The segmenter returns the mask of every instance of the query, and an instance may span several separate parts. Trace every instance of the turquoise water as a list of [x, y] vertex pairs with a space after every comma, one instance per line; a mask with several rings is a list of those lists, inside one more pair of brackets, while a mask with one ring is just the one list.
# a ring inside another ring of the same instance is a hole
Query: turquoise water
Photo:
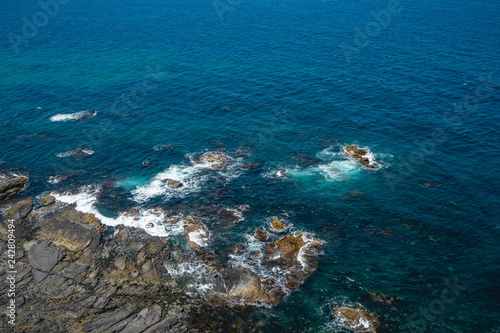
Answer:
[[[184, 204], [187, 210], [203, 206], [231, 207], [242, 203], [250, 206], [244, 221], [234, 226], [208, 225], [214, 234], [209, 248], [218, 252], [239, 241], [272, 216], [284, 218], [298, 230], [310, 232], [325, 242], [318, 269], [299, 290], [286, 297], [275, 309], [256, 309], [269, 331], [345, 331], [330, 315], [329, 308], [341, 304], [360, 304], [380, 317], [383, 331], [492, 332], [498, 325], [500, 300], [499, 219], [499, 96], [500, 4], [496, 1], [402, 1], [386, 21], [374, 26], [374, 16], [394, 1], [249, 1], [215, 2], [199, 0], [184, 2], [162, 1], [67, 1], [33, 33], [28, 31], [16, 50], [9, 40], [23, 35], [23, 16], [29, 21], [43, 9], [35, 0], [0, 3], [0, 81], [1, 169], [28, 172], [32, 180], [27, 195], [63, 188], [78, 189], [87, 184], [105, 185], [97, 205], [102, 213], [111, 217], [130, 207], [160, 205], [170, 209]], [[238, 150], [248, 149], [248, 157], [222, 173], [206, 174], [191, 170], [190, 156], [221, 149], [235, 159]], [[187, 181], [190, 185], [179, 195], [147, 192], [154, 177], [164, 172]], [[368, 148], [380, 167], [376, 170], [366, 170], [339, 153], [343, 147], [352, 144]], [[373, 290], [399, 298], [392, 306], [381, 306], [363, 297]], [[447, 282], [461, 286], [453, 300], [441, 301]], [[87, 119], [60, 121], [65, 115], [87, 110]], [[291, 157], [296, 152], [318, 160], [312, 166]], [[56, 156], [83, 147], [95, 153], [61, 157]], [[260, 162], [256, 170], [241, 170], [238, 166], [248, 161]], [[274, 177], [279, 169], [288, 169], [288, 178]], [[361, 40], [357, 31], [367, 31], [371, 36]], [[56, 184], [54, 176], [71, 176]], [[153, 149], [169, 143], [173, 147], [164, 150]], [[151, 161], [151, 167], [142, 168], [143, 161]], [[356, 190], [364, 195], [347, 195]]]

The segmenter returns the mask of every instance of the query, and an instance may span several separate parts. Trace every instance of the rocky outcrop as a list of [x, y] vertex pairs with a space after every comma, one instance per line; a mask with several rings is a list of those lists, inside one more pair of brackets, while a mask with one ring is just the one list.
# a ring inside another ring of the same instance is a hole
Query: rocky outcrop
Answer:
[[186, 223], [184, 227], [184, 232], [185, 238], [188, 244], [195, 250], [199, 249], [200, 247], [204, 247], [208, 245], [209, 237], [210, 239], [210, 234], [208, 230], [204, 224], [195, 221], [193, 217], [189, 217], [186, 219]]
[[269, 238], [268, 232], [262, 229], [257, 229], [255, 233], [255, 237], [258, 241], [262, 242], [266, 242]]
[[368, 154], [368, 151], [362, 149], [355, 145], [350, 145], [345, 148], [345, 152], [359, 163], [369, 168], [373, 169], [378, 168], [373, 164], [372, 164], [368, 157], [364, 156]]
[[30, 196], [30, 198], [28, 198], [17, 200], [16, 200], [10, 203], [14, 205], [9, 205], [9, 208], [4, 211], [3, 215], [4, 219], [16, 219], [18, 220], [26, 218], [28, 214], [32, 211], [33, 207], [33, 200]]
[[166, 184], [168, 186], [172, 188], [179, 188], [183, 187], [183, 184], [180, 182], [175, 180], [169, 179], [165, 179], [161, 181]]
[[253, 170], [258, 168], [259, 167], [259, 163], [257, 162], [247, 162], [240, 166], [240, 168], [243, 170]]
[[373, 313], [367, 311], [361, 307], [335, 307], [333, 310], [333, 314], [341, 324], [345, 326], [349, 329], [355, 332], [371, 333], [375, 333], [376, 329], [379, 325], [379, 321]]
[[272, 266], [276, 266], [282, 269], [284, 273], [285, 285], [290, 290], [295, 289], [313, 272], [317, 269], [317, 259], [318, 251], [322, 245], [320, 241], [313, 237], [309, 237], [301, 233], [296, 233], [281, 238], [271, 243], [266, 249], [264, 260], [264, 264]]
[[208, 167], [216, 169], [220, 169], [224, 168], [227, 164], [231, 162], [231, 158], [228, 156], [224, 154], [220, 153], [215, 153], [207, 152], [209, 153], [205, 153], [199, 157], [193, 158], [193, 161], [198, 164], [202, 164], [207, 166]]
[[28, 177], [24, 176], [9, 175], [3, 174], [5, 175], [0, 175], [0, 201], [7, 201], [14, 198], [25, 186], [28, 180]]
[[290, 226], [283, 223], [283, 222], [276, 218], [273, 218], [269, 224], [271, 229], [272, 230], [276, 232], [283, 232], [287, 230]]
[[257, 274], [246, 268], [240, 267], [230, 266], [220, 270], [220, 276], [215, 281], [215, 288], [210, 292], [210, 296], [215, 299], [219, 298], [226, 302], [243, 305], [252, 304], [261, 305], [265, 304], [268, 305], [270, 304], [275, 305], [279, 303], [279, 298], [275, 295], [266, 293], [263, 289], [261, 279]]
[[[21, 219], [16, 221], [16, 306], [24, 311], [18, 311], [16, 320], [19, 331], [40, 332], [178, 332], [186, 331], [186, 317], [193, 305], [184, 292], [178, 288], [163, 266], [164, 262], [169, 258], [173, 245], [163, 238], [151, 236], [139, 229], [119, 226], [117, 234], [104, 239], [102, 235], [103, 225], [91, 214], [86, 214], [76, 211], [74, 206], [50, 200]], [[0, 283], [0, 306], [5, 306], [8, 301], [5, 283]], [[3, 257], [7, 258], [6, 235], [1, 233], [0, 248]], [[0, 269], [0, 281], [5, 281], [6, 268]], [[23, 202], [32, 202], [30, 197]], [[17, 206], [15, 201], [11, 208]]]
[[[160, 207], [149, 208], [165, 216], [162, 224], [175, 223], [182, 225], [188, 248], [183, 243], [149, 235], [144, 230], [119, 225], [106, 234], [106, 228], [94, 214], [79, 212], [75, 204], [68, 204], [58, 200], [58, 195], [47, 194], [39, 199], [36, 209], [32, 198], [11, 200], [0, 205], [0, 252], [7, 259], [5, 219], [14, 218], [16, 226], [16, 286], [19, 292], [16, 302], [17, 307], [30, 311], [19, 311], [17, 319], [19, 330], [35, 332], [186, 332], [188, 323], [192, 323], [200, 309], [206, 306], [217, 308], [216, 313], [229, 306], [249, 309], [248, 305], [276, 305], [288, 291], [298, 287], [316, 268], [317, 249], [321, 246], [321, 242], [300, 232], [277, 239], [276, 234], [259, 228], [256, 233], [265, 250], [255, 252], [248, 260], [261, 260], [264, 267], [283, 274], [272, 278], [261, 275], [249, 268], [223, 265], [219, 255], [208, 248], [211, 235], [205, 223], [207, 216], [200, 214], [184, 217], [180, 212], [168, 214]], [[233, 223], [242, 220], [242, 213], [250, 208], [245, 205], [213, 210], [211, 222], [229, 221]], [[199, 292], [190, 284], [199, 277], [180, 275], [166, 266], [172, 262], [178, 270], [195, 267], [201, 271], [200, 283], [211, 290]], [[0, 283], [0, 306], [5, 306], [8, 301], [5, 283]], [[234, 254], [244, 254], [249, 250], [244, 244], [238, 244], [228, 249]], [[133, 219], [141, 219], [141, 210], [131, 210], [123, 215]], [[0, 281], [5, 281], [6, 268], [0, 266]], [[281, 223], [275, 231], [286, 231], [288, 226]]]

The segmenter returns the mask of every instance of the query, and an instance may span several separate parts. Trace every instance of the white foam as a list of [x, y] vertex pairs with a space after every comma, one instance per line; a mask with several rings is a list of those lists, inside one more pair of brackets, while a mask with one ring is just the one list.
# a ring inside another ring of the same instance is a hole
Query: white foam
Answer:
[[306, 234], [302, 234], [302, 239], [305, 244], [300, 248], [298, 253], [297, 256], [297, 260], [301, 263], [303, 271], [307, 267], [307, 263], [305, 259], [305, 255], [307, 250], [311, 247], [314, 241], [312, 237], [308, 237]]
[[[134, 201], [141, 203], [145, 202], [152, 198], [159, 196], [163, 196], [167, 200], [176, 197], [183, 197], [190, 193], [197, 191], [200, 187], [200, 184], [206, 181], [207, 177], [199, 174], [199, 169], [193, 166], [172, 165], [166, 170], [153, 177], [149, 183], [138, 187], [131, 191]], [[162, 180], [169, 179], [181, 182], [184, 185], [180, 188], [171, 188]]]
[[111, 226], [116, 226], [121, 224], [127, 226], [141, 228], [151, 235], [154, 236], [167, 237], [173, 234], [181, 234], [183, 231], [183, 223], [179, 218], [176, 223], [164, 222], [166, 218], [165, 212], [157, 209], [140, 209], [137, 217], [127, 212], [122, 213], [116, 218], [112, 218], [102, 215], [95, 206], [97, 202], [97, 194], [100, 188], [85, 186], [80, 193], [52, 193], [56, 200], [70, 204], [76, 204], [76, 209], [84, 213], [92, 213], [104, 224]]
[[193, 242], [202, 247], [204, 247], [208, 245], [209, 237], [210, 236], [208, 231], [207, 231], [202, 228], [199, 229], [188, 233], [188, 237], [191, 242]]
[[94, 154], [94, 151], [91, 150], [86, 148], [78, 148], [74, 149], [64, 153], [60, 153], [55, 156], [62, 158], [77, 155], [79, 154], [90, 155]]
[[53, 184], [57, 184], [61, 181], [61, 177], [59, 176], [50, 176], [48, 180], [47, 181], [48, 183]]
[[200, 278], [204, 276], [207, 270], [206, 265], [198, 261], [189, 262], [182, 260], [176, 260], [172, 261], [165, 261], [164, 266], [171, 277], [177, 278], [185, 275], [190, 276], [198, 277]]
[[[133, 200], [139, 203], [143, 203], [155, 197], [161, 196], [166, 200], [173, 198], [179, 198], [184, 197], [189, 194], [200, 190], [202, 184], [212, 177], [225, 177], [228, 182], [242, 173], [237, 169], [241, 163], [241, 159], [231, 159], [224, 169], [218, 168], [218, 163], [206, 163], [195, 161], [190, 154], [186, 156], [191, 159], [192, 165], [172, 165], [167, 169], [161, 172], [152, 178], [149, 183], [139, 186], [130, 192], [133, 194]], [[181, 182], [183, 186], [179, 188], [171, 188], [162, 180], [169, 179]], [[207, 174], [207, 170], [215, 171]]]
[[64, 114], [57, 114], [49, 118], [52, 122], [56, 122], [61, 121], [63, 122], [68, 121], [73, 121], [85, 118], [92, 117], [97, 115], [99, 111], [91, 112], [87, 110], [83, 110], [85, 111], [74, 112], [76, 113]]
[[[370, 163], [378, 168], [381, 168], [385, 166], [380, 162], [382, 156], [383, 157], [387, 155], [387, 154], [379, 154], [375, 155], [370, 149], [369, 147], [363, 146], [358, 146], [359, 149], [363, 149], [367, 152], [363, 157], [369, 158], [368, 159]], [[355, 163], [359, 164], [350, 154], [345, 151], [346, 146], [342, 146], [341, 148], [344, 156], [347, 156], [347, 158]], [[388, 156], [393, 157], [389, 153]], [[367, 167], [361, 166], [365, 168]]]

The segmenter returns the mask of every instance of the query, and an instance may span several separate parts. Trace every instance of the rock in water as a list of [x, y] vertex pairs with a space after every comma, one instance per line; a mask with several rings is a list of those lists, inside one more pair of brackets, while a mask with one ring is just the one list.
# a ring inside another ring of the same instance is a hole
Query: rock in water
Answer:
[[210, 236], [210, 234], [206, 227], [201, 223], [195, 222], [193, 218], [188, 218], [186, 222], [187, 222], [184, 228], [184, 232], [185, 238], [188, 244], [196, 251], [199, 247], [203, 247], [207, 246]]
[[271, 243], [266, 249], [264, 260], [264, 265], [277, 266], [286, 271], [284, 275], [285, 280], [285, 285], [289, 290], [296, 289], [311, 274], [315, 271], [318, 265], [317, 260], [318, 250], [323, 245], [320, 241], [313, 237], [308, 237], [302, 233], [298, 233], [283, 237]]
[[231, 161], [231, 158], [221, 153], [206, 153], [196, 158], [193, 158], [193, 161], [200, 164], [204, 164], [211, 168], [220, 169], [222, 168]]
[[276, 174], [277, 177], [284, 177], [288, 176], [288, 171], [285, 169], [280, 169]]
[[4, 212], [3, 215], [5, 219], [16, 219], [18, 220], [23, 219], [32, 211], [33, 207], [33, 199], [31, 197], [23, 199], [15, 200], [15, 204]]
[[360, 163], [369, 168], [375, 169], [376, 167], [375, 165], [371, 164], [369, 159], [367, 157], [363, 157], [369, 153], [365, 150], [360, 148], [355, 145], [350, 145], [345, 148], [345, 152], [359, 163]]
[[180, 182], [175, 180], [169, 179], [165, 179], [161, 181], [167, 184], [166, 185], [172, 188], [179, 188], [183, 187], [183, 184]]
[[262, 283], [259, 276], [247, 268], [231, 266], [225, 268], [220, 272], [220, 276], [216, 282], [214, 290], [211, 294], [212, 297], [221, 299], [232, 303], [257, 304], [278, 304], [279, 300], [275, 295], [266, 293], [262, 288]]
[[379, 325], [379, 321], [373, 313], [367, 311], [361, 307], [336, 307], [332, 310], [334, 314], [341, 323], [351, 330], [355, 332], [371, 333], [375, 333], [376, 329]]
[[262, 242], [266, 242], [267, 241], [269, 237], [267, 231], [261, 229], [257, 229], [255, 233], [255, 237], [258, 241]]
[[282, 232], [288, 229], [289, 227], [290, 226], [286, 225], [281, 221], [275, 218], [270, 222], [270, 226], [272, 230], [278, 232]]
[[28, 181], [28, 177], [22, 176], [4, 175], [0, 175], [0, 201], [5, 201], [9, 200], [13, 198], [24, 188], [27, 181]]

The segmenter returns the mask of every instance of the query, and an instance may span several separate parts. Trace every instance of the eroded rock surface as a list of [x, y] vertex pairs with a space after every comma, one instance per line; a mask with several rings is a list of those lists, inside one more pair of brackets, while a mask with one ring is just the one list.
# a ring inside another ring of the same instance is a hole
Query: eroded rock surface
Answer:
[[14, 198], [22, 189], [24, 189], [29, 177], [24, 176], [20, 176], [4, 174], [0, 174], [0, 201], [7, 201]]
[[355, 145], [350, 145], [345, 148], [345, 152], [354, 159], [361, 164], [369, 168], [373, 169], [377, 168], [375, 165], [371, 163], [370, 159], [366, 156], [369, 152], [363, 149], [362, 149]]
[[338, 320], [344, 325], [351, 330], [355, 332], [371, 333], [375, 333], [376, 329], [379, 325], [379, 321], [373, 313], [367, 311], [361, 307], [336, 307], [333, 309], [333, 313]]

